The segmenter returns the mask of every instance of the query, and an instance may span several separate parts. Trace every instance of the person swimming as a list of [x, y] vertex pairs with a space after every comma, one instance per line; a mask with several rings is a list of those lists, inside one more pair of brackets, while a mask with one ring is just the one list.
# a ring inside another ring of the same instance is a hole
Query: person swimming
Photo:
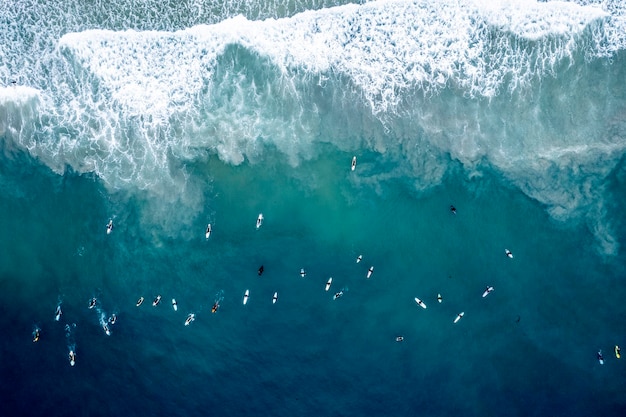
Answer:
[[36, 328], [33, 333], [33, 342], [38, 342], [40, 337], [40, 329], [38, 328]]
[[211, 312], [214, 313], [219, 309], [219, 301], [216, 301], [212, 307]]
[[114, 325], [116, 322], [117, 318], [116, 314], [112, 314], [109, 318], [108, 320], [111, 325]]
[[335, 294], [333, 299], [335, 299], [335, 300], [339, 298], [343, 295], [343, 291], [343, 290], [336, 293]]
[[450, 207], [450, 211], [451, 213], [456, 215], [457, 213], [457, 212], [456, 208], [452, 205]]
[[89, 309], [93, 309], [96, 305], [97, 300], [95, 297], [91, 299], [89, 305]]
[[262, 264], [258, 270], [258, 274], [260, 277], [263, 273], [264, 271], [264, 266]]

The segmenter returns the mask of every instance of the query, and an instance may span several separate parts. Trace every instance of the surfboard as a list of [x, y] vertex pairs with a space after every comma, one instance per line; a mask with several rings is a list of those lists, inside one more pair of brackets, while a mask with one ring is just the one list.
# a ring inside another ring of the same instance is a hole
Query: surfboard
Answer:
[[256, 228], [259, 229], [261, 226], [263, 222], [264, 218], [262, 213], [261, 212], [258, 216], [256, 224]]
[[172, 302], [172, 306], [175, 312], [176, 310], [177, 312], [177, 302], [173, 297]]
[[333, 278], [331, 277], [330, 277], [327, 282], [325, 286], [325, 291], [328, 291], [330, 289], [332, 282]]
[[276, 291], [273, 296], [272, 303], [275, 304], [278, 298], [278, 294]]
[[454, 320], [454, 323], [456, 323], [464, 316], [464, 312], [461, 312], [461, 314], [460, 312]]
[[303, 279], [306, 275], [306, 273], [304, 269], [302, 268], [301, 267], [300, 274], [302, 278], [303, 276]]
[[206, 231], [205, 230], [205, 235], [206, 239], [209, 239], [212, 229], [211, 224], [208, 224]]
[[485, 290], [482, 295], [483, 298], [487, 296], [488, 294], [494, 290], [494, 288], [490, 286], [488, 286]]
[[373, 272], [374, 268], [375, 267], [371, 266], [368, 271], [367, 274], [366, 278], [370, 278]]
[[357, 160], [356, 156], [353, 156], [351, 164], [351, 171], [354, 171], [356, 166]]
[[104, 331], [107, 336], [110, 336], [111, 334], [110, 330], [107, 324], [105, 323], [107, 322], [103, 322], [102, 325]]
[[55, 312], [55, 321], [59, 321], [62, 314], [61, 306], [59, 305], [58, 305]]
[[244, 294], [243, 301], [243, 305], [246, 305], [248, 301], [249, 295], [249, 290], [247, 289]]
[[75, 354], [73, 350], [70, 350], [69, 355], [69, 361], [71, 366], [74, 366], [75, 364]]
[[162, 297], [160, 296], [162, 295], [158, 295], [154, 300], [153, 302], [153, 306], [157, 306], [160, 302]]
[[362, 255], [358, 255], [357, 260], [356, 258], [356, 263], [359, 263], [362, 259]]
[[335, 300], [339, 298], [343, 295], [343, 291], [340, 291], [336, 293], [335, 294], [333, 298]]
[[602, 352], [600, 349], [597, 353], [597, 357], [600, 364], [603, 365], [604, 363], [603, 354], [602, 356]]
[[427, 308], [427, 307], [423, 301], [416, 297], [415, 298], [415, 302], [421, 307], [425, 309]]
[[438, 294], [437, 297], [438, 302], [440, 303], [442, 302], [442, 298], [441, 294]]
[[513, 255], [511, 251], [507, 249], [505, 249], [505, 252], [506, 256], [507, 256], [512, 259], [513, 257]]
[[185, 321], [185, 326], [187, 326], [192, 322], [195, 320], [195, 315], [194, 313], [190, 313]]
[[621, 350], [619, 346], [617, 345], [615, 345], [614, 350], [616, 358], [621, 358]]
[[143, 303], [144, 299], [144, 297], [140, 297], [137, 302], [136, 305], [138, 307]]
[[110, 219], [106, 227], [106, 231], [107, 235], [110, 234], [113, 229], [113, 223], [112, 219]]

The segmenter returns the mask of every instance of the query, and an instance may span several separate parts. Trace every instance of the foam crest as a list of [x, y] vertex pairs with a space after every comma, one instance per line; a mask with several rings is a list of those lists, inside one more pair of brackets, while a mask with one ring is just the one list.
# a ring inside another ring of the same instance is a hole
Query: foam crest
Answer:
[[[39, 91], [30, 87], [15, 85], [7, 87], [0, 87], [0, 137], [5, 138], [5, 145], [10, 150], [12, 143], [23, 143], [31, 137], [35, 129], [35, 124], [39, 116], [41, 101]], [[11, 139], [9, 142], [6, 139]]]
[[[580, 108], [573, 113], [590, 123], [589, 127], [567, 122], [561, 114], [541, 118], [551, 105], [533, 106], [532, 101], [547, 99], [537, 88], [574, 65], [620, 50], [625, 44], [617, 34], [624, 14], [603, 4], [602, 8], [561, 2], [456, 0], [428, 1], [383, 0], [362, 5], [348, 5], [300, 13], [288, 18], [253, 21], [241, 16], [177, 31], [90, 30], [62, 35], [52, 68], [54, 108], [49, 116], [56, 127], [41, 135], [21, 136], [20, 143], [60, 173], [67, 164], [79, 172], [96, 172], [111, 190], [140, 189], [157, 196], [157, 200], [197, 207], [203, 203], [196, 193], [201, 186], [184, 165], [213, 152], [229, 164], [260, 160], [267, 146], [279, 149], [292, 165], [316, 156], [319, 142], [330, 142], [344, 151], [364, 146], [398, 161], [397, 175], [412, 174], [419, 189], [439, 183], [448, 157], [459, 161], [470, 171], [486, 161], [531, 195], [549, 205], [556, 216], [589, 204], [594, 197], [583, 188], [567, 192], [581, 175], [563, 175], [581, 164], [590, 168], [581, 180], [598, 182], [623, 150], [618, 139], [605, 140]], [[530, 121], [537, 122], [533, 132], [518, 132], [515, 127]], [[503, 121], [491, 105], [507, 107], [510, 120]], [[609, 155], [608, 162], [596, 163], [604, 155]], [[557, 186], [545, 185], [557, 177]], [[601, 107], [602, 96], [593, 102]]]

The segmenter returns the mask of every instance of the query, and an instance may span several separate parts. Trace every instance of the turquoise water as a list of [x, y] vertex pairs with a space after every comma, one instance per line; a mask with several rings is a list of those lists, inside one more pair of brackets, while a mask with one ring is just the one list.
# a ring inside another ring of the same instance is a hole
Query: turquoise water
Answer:
[[[1, 9], [13, 40], [0, 56], [0, 130], [0, 302], [2, 415], [338, 415], [623, 416], [624, 362], [613, 354], [614, 344], [624, 345], [624, 205], [626, 129], [621, 6], [523, 2], [524, 9], [471, 2], [376, 2], [345, 6], [323, 3], [198, 5], [190, 1], [168, 5], [128, 1], [115, 6], [72, 2], [62, 13], [50, 3]], [[100, 323], [117, 314], [108, 337]], [[76, 366], [69, 365], [68, 351], [76, 351]], [[496, 288], [488, 297], [480, 297], [488, 284]], [[259, 212], [265, 215], [262, 227], [254, 227]], [[64, 314], [55, 322], [55, 307], [60, 304]], [[334, 277], [330, 292], [323, 291], [328, 277]], [[427, 310], [415, 305], [415, 296], [426, 302]], [[209, 240], [203, 235], [208, 222], [213, 226]], [[215, 315], [210, 310], [216, 299], [222, 300]], [[111, 234], [105, 233], [109, 218], [115, 223]], [[251, 291], [247, 305], [241, 304], [245, 290]], [[197, 320], [184, 326], [190, 312]], [[32, 29], [38, 20], [46, 30]], [[605, 364], [595, 357], [601, 348]]]

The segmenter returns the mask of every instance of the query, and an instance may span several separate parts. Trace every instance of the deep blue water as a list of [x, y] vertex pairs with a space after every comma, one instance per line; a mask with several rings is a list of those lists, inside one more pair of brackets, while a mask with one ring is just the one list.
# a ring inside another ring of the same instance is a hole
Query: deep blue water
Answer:
[[[193, 415], [340, 416], [622, 416], [626, 410], [624, 361], [613, 354], [614, 345], [625, 345], [624, 241], [626, 94], [620, 5], [604, 5], [605, 15], [579, 5], [524, 2], [524, 14], [514, 7], [492, 8], [470, 2], [376, 2], [338, 7], [325, 3], [200, 5], [184, 2], [159, 5], [127, 2], [114, 6], [69, 3], [64, 15], [24, 1], [2, 12], [15, 41], [0, 58], [0, 158], [0, 405], [0, 415], [95, 416]], [[100, 324], [114, 314], [118, 317], [108, 337]], [[429, 37], [432, 49], [420, 56], [420, 39]], [[36, 43], [33, 21], [45, 28]], [[76, 365], [70, 367], [68, 350], [76, 351]], [[58, 323], [53, 317], [58, 304], [64, 311]], [[207, 222], [213, 226], [210, 239], [203, 237]], [[254, 227], [259, 212], [265, 215], [262, 227]], [[486, 297], [480, 297], [488, 284], [496, 289]], [[214, 300], [221, 299], [219, 311], [210, 313]], [[105, 232], [109, 218], [115, 223], [111, 235]], [[330, 291], [323, 291], [328, 277], [334, 277]], [[226, 20], [241, 12], [248, 20]], [[190, 312], [197, 320], [184, 326]], [[596, 359], [602, 349], [604, 366]]]

